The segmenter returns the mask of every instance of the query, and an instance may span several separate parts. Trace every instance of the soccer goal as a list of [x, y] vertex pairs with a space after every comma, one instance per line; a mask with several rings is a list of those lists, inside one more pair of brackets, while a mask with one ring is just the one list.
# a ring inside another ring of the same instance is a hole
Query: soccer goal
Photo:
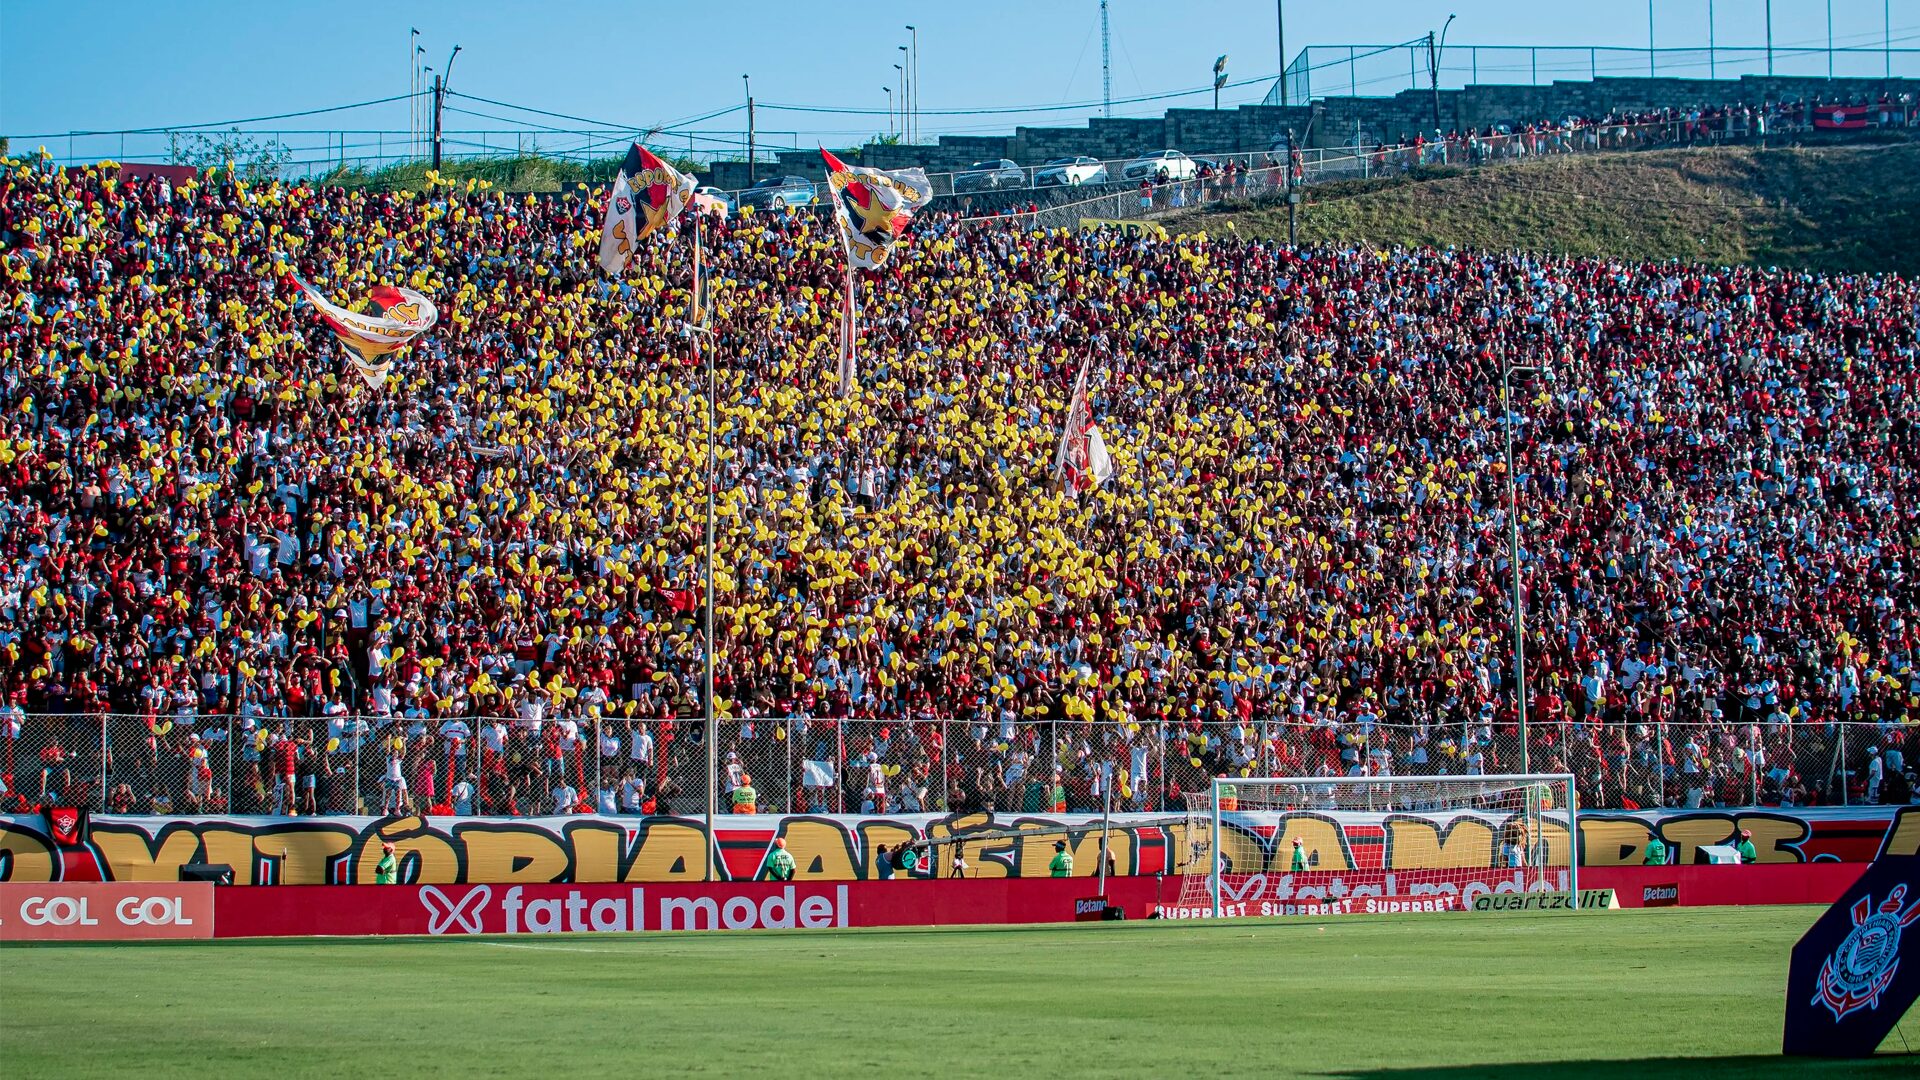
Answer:
[[1175, 855], [1183, 883], [1179, 908], [1163, 913], [1176, 917], [1441, 911], [1469, 908], [1478, 897], [1557, 895], [1567, 908], [1577, 905], [1577, 803], [1573, 776], [1564, 774], [1530, 775], [1216, 779], [1208, 790], [1187, 794], [1185, 827]]

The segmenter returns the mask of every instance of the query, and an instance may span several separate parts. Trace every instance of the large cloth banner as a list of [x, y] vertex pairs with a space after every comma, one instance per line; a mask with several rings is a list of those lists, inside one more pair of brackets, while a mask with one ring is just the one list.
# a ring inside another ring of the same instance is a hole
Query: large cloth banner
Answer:
[[1793, 947], [1787, 986], [1783, 1052], [1790, 1055], [1857, 1058], [1872, 1056], [1920, 994], [1920, 897], [1920, 857], [1905, 855], [1880, 858], [1846, 890]]
[[[57, 845], [42, 815], [0, 816], [0, 880], [27, 882], [59, 880], [174, 881], [183, 863], [229, 864], [238, 884], [346, 884], [371, 881], [383, 840], [395, 843], [404, 881], [423, 883], [486, 882], [687, 882], [713, 876], [733, 880], [753, 878], [776, 838], [785, 839], [796, 861], [796, 881], [858, 881], [883, 877], [879, 848], [933, 841], [942, 874], [956, 846], [978, 877], [1045, 877], [1060, 826], [1070, 826], [1077, 874], [1097, 873], [1100, 832], [1098, 815], [721, 815], [710, 841], [700, 819], [676, 817], [220, 817], [94, 816], [84, 845]], [[1728, 843], [1741, 829], [1750, 832], [1762, 864], [1867, 863], [1879, 855], [1920, 853], [1920, 807], [1790, 810], [1756, 808], [1655, 813], [1590, 812], [1579, 815], [1578, 849], [1581, 867], [1642, 866], [1648, 841], [1659, 835], [1674, 866], [1700, 865], [1702, 846]], [[1284, 872], [1296, 835], [1316, 854], [1315, 870], [1374, 873], [1433, 866], [1492, 867], [1498, 863], [1499, 815], [1300, 812], [1229, 814], [1227, 846], [1240, 872]], [[1110, 848], [1118, 875], [1184, 874], [1192, 847], [1184, 820], [1165, 816], [1114, 814]]]

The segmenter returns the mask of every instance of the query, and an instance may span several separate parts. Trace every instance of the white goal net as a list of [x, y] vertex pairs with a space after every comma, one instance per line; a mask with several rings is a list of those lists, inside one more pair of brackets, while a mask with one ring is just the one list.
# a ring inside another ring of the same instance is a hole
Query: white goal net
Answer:
[[1462, 910], [1481, 896], [1561, 895], [1570, 907], [1577, 901], [1577, 804], [1571, 775], [1216, 779], [1208, 790], [1187, 794], [1186, 821], [1175, 855], [1183, 883], [1179, 906], [1162, 910], [1169, 917], [1374, 913]]

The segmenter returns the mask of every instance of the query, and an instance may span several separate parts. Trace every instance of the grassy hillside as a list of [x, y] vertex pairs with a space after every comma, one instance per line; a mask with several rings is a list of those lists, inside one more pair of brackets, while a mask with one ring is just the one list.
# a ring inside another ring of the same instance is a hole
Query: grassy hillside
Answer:
[[[1781, 265], [1832, 271], [1920, 271], [1920, 143], [1891, 145], [1769, 149], [1744, 148], [1681, 150], [1543, 159], [1474, 170], [1436, 170], [1384, 180], [1343, 182], [1307, 189], [1298, 224], [1301, 242], [1329, 240], [1533, 250], [1642, 259], [1678, 258], [1712, 264]], [[1285, 205], [1244, 205], [1189, 212], [1178, 219], [1177, 228], [1223, 232], [1230, 219], [1241, 236], [1286, 237]]]

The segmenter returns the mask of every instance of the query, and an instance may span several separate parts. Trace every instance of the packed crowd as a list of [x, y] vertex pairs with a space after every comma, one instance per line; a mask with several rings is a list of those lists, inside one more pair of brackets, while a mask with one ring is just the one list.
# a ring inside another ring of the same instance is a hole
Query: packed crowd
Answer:
[[[1220, 773], [1512, 772], [1519, 764], [1509, 647], [1505, 433], [1511, 429], [1525, 580], [1533, 769], [1575, 772], [1588, 805], [1675, 805], [1892, 798], [1920, 712], [1909, 551], [1919, 506], [1915, 286], [1907, 280], [1433, 250], [1301, 249], [1216, 237], [1029, 230], [927, 215], [886, 270], [861, 282], [858, 390], [834, 387], [839, 241], [815, 216], [739, 216], [703, 230], [714, 295], [718, 457], [714, 693], [728, 802], [752, 810], [1065, 809], [1164, 806]], [[9, 805], [65, 798], [126, 810], [332, 811], [430, 806], [491, 812], [694, 809], [705, 789], [701, 644], [706, 415], [697, 339], [686, 338], [692, 233], [653, 239], [622, 281], [596, 272], [596, 205], [444, 185], [422, 194], [142, 178], [10, 163], [0, 184], [0, 678]], [[291, 271], [345, 303], [383, 280], [427, 292], [443, 317], [371, 391], [283, 279]], [[1117, 463], [1111, 482], [1079, 497], [1053, 484], [1049, 466], [1075, 372], [1091, 357], [1093, 410]], [[1501, 411], [1501, 370], [1510, 364], [1549, 371]]]

